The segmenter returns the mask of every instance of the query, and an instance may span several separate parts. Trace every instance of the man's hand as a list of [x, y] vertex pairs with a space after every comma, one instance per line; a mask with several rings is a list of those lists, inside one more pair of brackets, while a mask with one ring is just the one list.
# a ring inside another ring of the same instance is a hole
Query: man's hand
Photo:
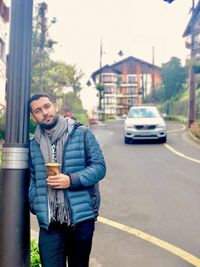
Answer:
[[69, 188], [70, 184], [70, 179], [68, 175], [65, 175], [61, 173], [53, 176], [46, 177], [48, 178], [46, 180], [48, 185], [55, 189], [65, 189]]

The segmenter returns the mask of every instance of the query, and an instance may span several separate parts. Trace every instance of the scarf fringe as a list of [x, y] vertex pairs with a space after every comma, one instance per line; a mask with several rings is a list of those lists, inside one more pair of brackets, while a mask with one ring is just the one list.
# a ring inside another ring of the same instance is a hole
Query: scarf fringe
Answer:
[[54, 201], [49, 203], [50, 207], [51, 215], [51, 221], [54, 222], [60, 222], [60, 224], [67, 223], [69, 226], [70, 222], [69, 219], [69, 215], [68, 210], [63, 203], [59, 203]]

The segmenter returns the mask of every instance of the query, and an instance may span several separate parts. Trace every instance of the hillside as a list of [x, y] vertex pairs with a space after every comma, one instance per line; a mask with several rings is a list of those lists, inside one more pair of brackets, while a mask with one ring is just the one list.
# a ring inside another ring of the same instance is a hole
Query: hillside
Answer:
[[[169, 117], [176, 117], [181, 120], [186, 122], [188, 117], [188, 107], [189, 91], [187, 87], [184, 91], [167, 101], [161, 105], [161, 109], [162, 113], [166, 113]], [[196, 88], [196, 101], [197, 115], [197, 119], [200, 120], [200, 86], [197, 90]]]

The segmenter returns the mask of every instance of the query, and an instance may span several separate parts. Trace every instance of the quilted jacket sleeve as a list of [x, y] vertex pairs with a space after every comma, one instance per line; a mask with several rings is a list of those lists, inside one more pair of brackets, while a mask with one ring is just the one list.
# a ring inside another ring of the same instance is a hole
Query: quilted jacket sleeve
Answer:
[[92, 186], [98, 182], [105, 177], [106, 171], [106, 166], [103, 154], [102, 153], [101, 149], [94, 135], [90, 129], [86, 129], [88, 130], [84, 133], [85, 135], [85, 145], [86, 161], [87, 165], [85, 169], [71, 174], [69, 174], [71, 182], [70, 189], [79, 189]]

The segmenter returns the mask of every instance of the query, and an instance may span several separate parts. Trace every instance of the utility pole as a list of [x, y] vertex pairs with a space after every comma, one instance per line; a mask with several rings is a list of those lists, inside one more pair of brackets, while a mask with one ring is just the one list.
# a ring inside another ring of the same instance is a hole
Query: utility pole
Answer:
[[[99, 95], [99, 108], [98, 106], [99, 112], [99, 118], [100, 120], [104, 120], [105, 118], [105, 104], [104, 89], [102, 73], [102, 59], [103, 53], [102, 40], [101, 38], [100, 45], [100, 65], [99, 82], [99, 89], [98, 87]], [[103, 108], [102, 105], [102, 98], [103, 100]]]
[[152, 103], [156, 102], [155, 101], [155, 76], [154, 63], [155, 65], [154, 60], [155, 62], [154, 56], [155, 58], [154, 53], [154, 47], [152, 47]]
[[[189, 73], [189, 101], [188, 122], [188, 127], [190, 127], [193, 122], [194, 122], [196, 118], [195, 95], [195, 75], [192, 68], [192, 64], [190, 64]], [[194, 34], [194, 21], [192, 18], [191, 23], [191, 60], [192, 62], [195, 57], [195, 53]], [[192, 16], [194, 15], [195, 5], [195, 0], [192, 0]]]
[[[100, 66], [99, 64], [100, 68], [100, 78], [99, 76], [100, 85], [102, 85], [102, 59], [103, 51], [102, 44], [102, 40], [100, 40]], [[101, 103], [102, 97], [102, 90], [100, 90], [99, 93], [99, 109], [101, 112], [102, 108], [102, 101]]]

